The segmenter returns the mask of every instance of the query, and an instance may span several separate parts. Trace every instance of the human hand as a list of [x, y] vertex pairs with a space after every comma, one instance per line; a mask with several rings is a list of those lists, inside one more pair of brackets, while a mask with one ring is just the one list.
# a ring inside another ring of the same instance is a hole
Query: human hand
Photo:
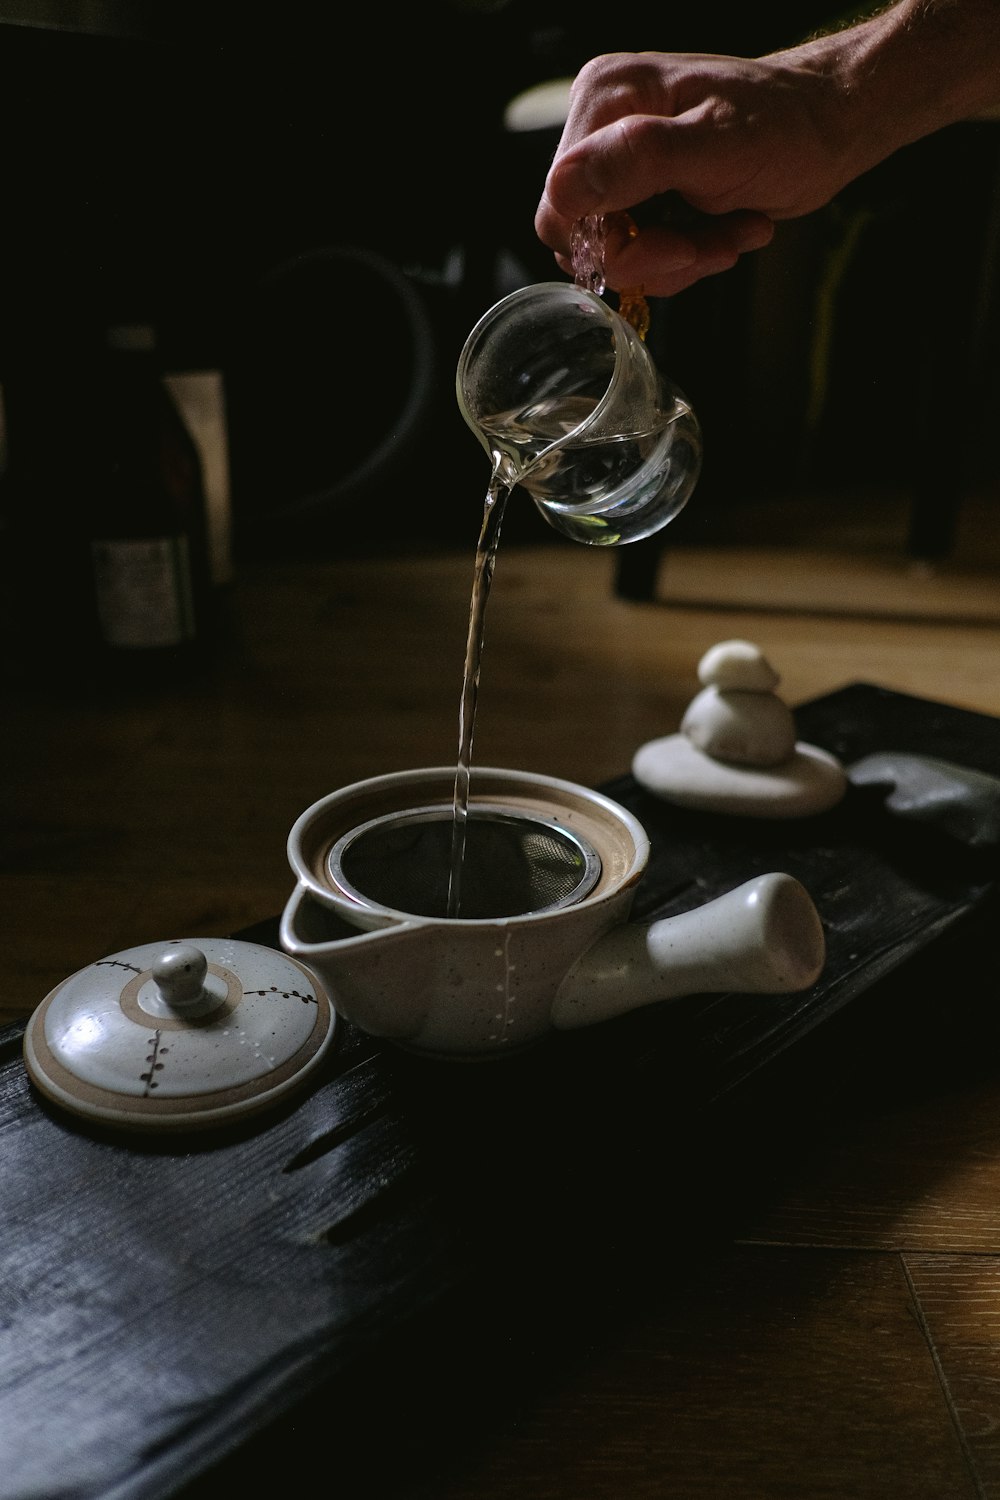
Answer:
[[570, 237], [573, 224], [585, 215], [630, 211], [641, 227], [634, 236], [610, 219], [605, 249], [605, 280], [614, 289], [641, 286], [649, 296], [670, 296], [708, 275], [729, 269], [743, 253], [762, 248], [772, 239], [775, 221], [800, 216], [823, 206], [855, 175], [855, 164], [844, 145], [838, 93], [829, 70], [818, 65], [828, 49], [806, 46], [759, 60], [695, 54], [628, 53], [604, 55], [586, 64], [574, 82], [569, 113], [535, 218], [536, 231], [564, 271], [572, 272]]

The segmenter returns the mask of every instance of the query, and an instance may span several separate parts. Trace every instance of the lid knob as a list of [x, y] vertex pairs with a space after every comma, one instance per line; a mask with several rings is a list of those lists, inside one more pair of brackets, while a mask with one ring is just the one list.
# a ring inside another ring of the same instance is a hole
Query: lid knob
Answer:
[[179, 942], [165, 949], [151, 964], [151, 974], [156, 983], [159, 997], [169, 1009], [179, 1015], [193, 1015], [217, 1005], [217, 999], [206, 991], [205, 982], [208, 970], [207, 958], [201, 950], [193, 945]]

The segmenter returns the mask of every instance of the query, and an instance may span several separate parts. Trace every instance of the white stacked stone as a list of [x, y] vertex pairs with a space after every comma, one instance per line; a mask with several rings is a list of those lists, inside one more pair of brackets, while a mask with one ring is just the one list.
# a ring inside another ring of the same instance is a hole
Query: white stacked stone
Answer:
[[841, 799], [847, 787], [846, 773], [837, 759], [815, 746], [797, 742], [793, 713], [776, 692], [781, 677], [754, 643], [735, 638], [716, 644], [700, 659], [697, 672], [702, 689], [689, 704], [677, 734], [649, 742], [637, 751], [632, 768], [637, 781], [655, 794], [682, 805], [749, 816], [801, 816], [825, 810]]

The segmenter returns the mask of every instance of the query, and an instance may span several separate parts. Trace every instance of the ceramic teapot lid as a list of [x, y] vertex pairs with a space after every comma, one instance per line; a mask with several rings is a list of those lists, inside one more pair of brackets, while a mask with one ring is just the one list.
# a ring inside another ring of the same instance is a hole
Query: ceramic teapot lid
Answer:
[[300, 1086], [324, 1056], [336, 1033], [336, 1014], [316, 977], [299, 962], [276, 950], [239, 940], [206, 938], [153, 943], [111, 955], [77, 972], [51, 991], [30, 1018], [24, 1038], [24, 1060], [31, 1080], [46, 1097], [83, 1118], [132, 1131], [193, 1130], [232, 1123], [269, 1107]]

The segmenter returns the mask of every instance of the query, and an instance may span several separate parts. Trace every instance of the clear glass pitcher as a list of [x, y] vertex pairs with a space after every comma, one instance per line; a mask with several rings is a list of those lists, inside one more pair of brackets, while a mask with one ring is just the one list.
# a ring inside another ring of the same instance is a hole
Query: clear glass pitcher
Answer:
[[459, 359], [455, 384], [461, 414], [491, 457], [495, 487], [523, 486], [549, 524], [573, 540], [593, 545], [617, 545], [645, 538], [672, 520], [689, 500], [701, 470], [702, 440], [698, 419], [683, 394], [657, 369], [650, 352], [634, 328], [595, 293], [569, 283], [545, 282], [520, 288], [489, 309], [470, 332]]

